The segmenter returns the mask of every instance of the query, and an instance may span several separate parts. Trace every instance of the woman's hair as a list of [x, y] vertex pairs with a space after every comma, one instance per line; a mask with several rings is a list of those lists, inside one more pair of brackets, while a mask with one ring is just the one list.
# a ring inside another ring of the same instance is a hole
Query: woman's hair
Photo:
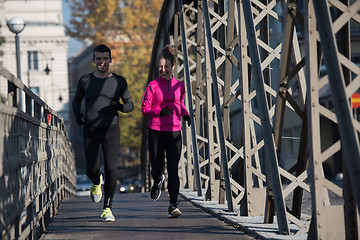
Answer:
[[159, 55], [158, 60], [163, 59], [168, 60], [170, 61], [172, 66], [174, 66], [176, 63], [176, 52], [173, 46], [167, 45], [162, 50]]

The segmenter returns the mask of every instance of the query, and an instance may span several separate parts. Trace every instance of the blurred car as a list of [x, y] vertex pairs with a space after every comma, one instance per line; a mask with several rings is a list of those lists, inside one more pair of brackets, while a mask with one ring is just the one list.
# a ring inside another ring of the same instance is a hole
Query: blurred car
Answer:
[[125, 193], [140, 192], [141, 190], [141, 181], [139, 179], [133, 178], [131, 179], [126, 179], [123, 181], [121, 183], [119, 187], [120, 193]]
[[77, 175], [77, 185], [76, 194], [78, 197], [81, 196], [90, 196], [90, 189], [92, 185], [92, 183], [90, 179], [84, 174], [81, 174]]

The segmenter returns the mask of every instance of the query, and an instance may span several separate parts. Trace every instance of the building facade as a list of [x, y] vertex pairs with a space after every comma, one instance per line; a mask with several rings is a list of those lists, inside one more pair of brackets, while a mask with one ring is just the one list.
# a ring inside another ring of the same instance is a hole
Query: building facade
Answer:
[[[22, 82], [26, 85], [43, 100], [55, 111], [61, 115], [67, 126], [69, 123], [69, 86], [67, 57], [69, 37], [66, 36], [63, 18], [63, 13], [62, 0], [0, 0], [0, 20], [1, 24], [0, 35], [5, 37], [5, 43], [0, 46], [4, 53], [0, 60], [5, 68], [17, 76], [16, 61], [16, 55], [15, 34], [8, 29], [7, 22], [14, 17], [19, 17], [23, 19], [25, 23], [25, 27], [23, 31], [18, 34], [19, 38], [21, 77]], [[4, 94], [4, 86], [1, 86], [1, 94]]]

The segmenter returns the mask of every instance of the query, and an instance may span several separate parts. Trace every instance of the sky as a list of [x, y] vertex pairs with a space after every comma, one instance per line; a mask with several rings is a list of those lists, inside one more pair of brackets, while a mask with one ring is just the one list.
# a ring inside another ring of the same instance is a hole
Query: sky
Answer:
[[[74, 38], [70, 38], [68, 45], [69, 49], [68, 52], [68, 58], [72, 57], [72, 56], [80, 50], [83, 45], [81, 42]], [[62, 0], [64, 24], [68, 27], [71, 15], [71, 10], [69, 7], [69, 3], [67, 2], [71, 0]]]

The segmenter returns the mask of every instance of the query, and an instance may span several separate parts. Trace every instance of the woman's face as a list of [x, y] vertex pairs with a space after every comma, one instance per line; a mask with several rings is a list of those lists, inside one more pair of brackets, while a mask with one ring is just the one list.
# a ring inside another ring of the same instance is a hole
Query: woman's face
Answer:
[[167, 59], [161, 58], [159, 61], [159, 72], [160, 76], [164, 79], [169, 80], [172, 78], [174, 67], [175, 69], [175, 65], [172, 66], [171, 63], [171, 61]]

